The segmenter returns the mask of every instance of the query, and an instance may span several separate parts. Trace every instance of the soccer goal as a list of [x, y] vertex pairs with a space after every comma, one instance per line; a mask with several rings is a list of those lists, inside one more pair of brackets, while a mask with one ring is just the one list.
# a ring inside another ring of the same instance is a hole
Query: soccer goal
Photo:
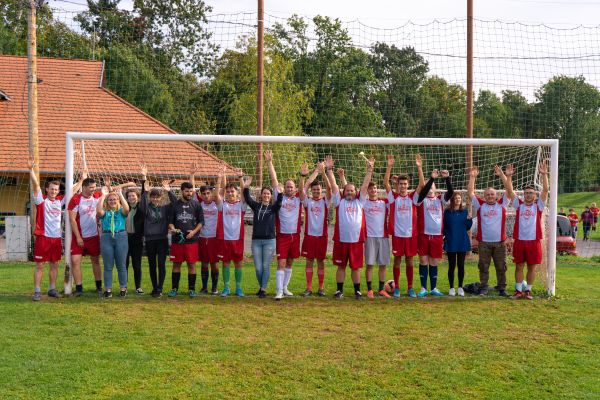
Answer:
[[[526, 186], [534, 185], [541, 190], [541, 182], [538, 169], [540, 163], [547, 163], [550, 171], [550, 195], [545, 214], [544, 233], [545, 243], [544, 264], [539, 273], [545, 284], [549, 295], [555, 295], [556, 240], [548, 240], [556, 237], [558, 165], [558, 139], [497, 139], [350, 137], [192, 135], [127, 133], [68, 132], [66, 136], [66, 200], [72, 196], [73, 183], [79, 180], [84, 170], [100, 183], [110, 180], [113, 185], [134, 181], [138, 186], [141, 175], [140, 164], [146, 165], [148, 181], [156, 187], [166, 180], [176, 188], [194, 172], [197, 186], [214, 184], [219, 171], [223, 171], [229, 180], [237, 181], [240, 173], [254, 177], [252, 186], [270, 185], [268, 172], [262, 156], [264, 150], [272, 150], [274, 164], [280, 183], [289, 178], [298, 180], [302, 164], [307, 162], [311, 172], [317, 162], [329, 155], [333, 157], [336, 169], [342, 169], [348, 182], [360, 185], [365, 173], [365, 157], [375, 158], [374, 181], [382, 188], [387, 155], [394, 155], [395, 161], [391, 175], [408, 174], [411, 188], [417, 187], [418, 179], [415, 161], [417, 154], [421, 155], [423, 168], [426, 178], [433, 169], [448, 170], [455, 190], [465, 191], [471, 166], [479, 168], [476, 189], [482, 190], [491, 186], [503, 193], [502, 183], [494, 173], [494, 166], [514, 166], [513, 185], [517, 193]], [[66, 218], [65, 248], [70, 249], [71, 228]], [[69, 272], [70, 261], [66, 250], [66, 276]], [[507, 260], [510, 274], [512, 264], [509, 256]], [[509, 237], [513, 227], [506, 226]], [[440, 179], [440, 189], [445, 189]]]

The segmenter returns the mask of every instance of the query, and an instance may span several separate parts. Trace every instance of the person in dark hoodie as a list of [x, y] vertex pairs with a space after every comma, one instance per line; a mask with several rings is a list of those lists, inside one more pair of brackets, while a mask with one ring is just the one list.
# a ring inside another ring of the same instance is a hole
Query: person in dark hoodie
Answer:
[[126, 191], [126, 197], [130, 210], [126, 220], [126, 228], [128, 239], [128, 252], [126, 260], [126, 268], [129, 272], [129, 265], [131, 260], [133, 271], [136, 293], [140, 295], [144, 294], [141, 284], [142, 278], [142, 269], [141, 265], [142, 261], [144, 225], [144, 215], [139, 212], [140, 190], [136, 188], [131, 188]]
[[249, 186], [252, 180], [250, 176], [240, 181], [243, 186], [243, 192], [244, 198], [249, 207], [253, 210], [253, 220], [252, 251], [254, 260], [256, 276], [259, 285], [259, 289], [256, 295], [260, 298], [266, 297], [266, 290], [270, 275], [270, 268], [273, 256], [275, 252], [276, 244], [275, 222], [276, 214], [280, 209], [283, 197], [283, 193], [278, 193], [275, 204], [271, 202], [272, 194], [272, 189], [267, 187], [261, 188], [260, 195], [260, 202], [255, 201], [250, 194]]
[[149, 268], [149, 272], [153, 288], [152, 295], [155, 299], [161, 297], [166, 274], [166, 259], [169, 248], [168, 237], [167, 238], [168, 231], [169, 217], [171, 213], [171, 204], [177, 200], [176, 196], [170, 191], [170, 187], [166, 181], [163, 185], [163, 189], [167, 191], [170, 202], [164, 205], [162, 200], [163, 192], [160, 188], [152, 188], [149, 192], [146, 183], [146, 167], [142, 165], [142, 193], [137, 212], [144, 216], [144, 222], [143, 229]]

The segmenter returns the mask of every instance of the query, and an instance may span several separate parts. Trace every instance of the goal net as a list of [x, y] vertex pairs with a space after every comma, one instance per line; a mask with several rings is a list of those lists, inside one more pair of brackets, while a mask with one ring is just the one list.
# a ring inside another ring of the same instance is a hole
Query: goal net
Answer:
[[[286, 136], [240, 136], [109, 133], [67, 133], [67, 196], [71, 195], [72, 183], [79, 179], [84, 170], [100, 184], [109, 181], [114, 185], [131, 182], [139, 187], [141, 175], [140, 164], [146, 165], [148, 179], [151, 185], [158, 186], [165, 180], [170, 181], [176, 190], [180, 183], [189, 179], [191, 170], [195, 171], [196, 188], [203, 184], [214, 185], [219, 170], [224, 169], [228, 179], [237, 182], [239, 172], [254, 178], [251, 186], [271, 185], [266, 164], [261, 156], [263, 150], [272, 150], [274, 165], [281, 185], [288, 177], [298, 182], [302, 164], [307, 163], [311, 172], [317, 163], [329, 155], [333, 157], [336, 169], [343, 169], [347, 182], [361, 185], [365, 172], [365, 161], [361, 153], [375, 160], [373, 180], [382, 188], [387, 155], [393, 155], [395, 159], [392, 175], [407, 174], [411, 178], [410, 187], [415, 188], [419, 182], [415, 160], [417, 153], [421, 155], [424, 173], [427, 178], [433, 169], [449, 170], [454, 190], [466, 191], [469, 167], [475, 166], [480, 170], [476, 184], [478, 191], [492, 186], [503, 192], [502, 182], [494, 173], [494, 167], [512, 164], [514, 168], [513, 183], [515, 191], [520, 192], [525, 186], [533, 184], [541, 190], [541, 182], [538, 170], [539, 163], [546, 162], [550, 169], [551, 193], [545, 214], [544, 238], [556, 237], [556, 196], [558, 140], [494, 139], [377, 138]], [[543, 267], [538, 274], [545, 281], [547, 292], [554, 295], [556, 242], [547, 240]], [[514, 218], [507, 218], [507, 233], [511, 237]], [[65, 237], [68, 246], [70, 238], [68, 233]], [[251, 253], [248, 245], [245, 252]], [[509, 215], [515, 211], [509, 208]], [[445, 189], [440, 181], [440, 189]]]

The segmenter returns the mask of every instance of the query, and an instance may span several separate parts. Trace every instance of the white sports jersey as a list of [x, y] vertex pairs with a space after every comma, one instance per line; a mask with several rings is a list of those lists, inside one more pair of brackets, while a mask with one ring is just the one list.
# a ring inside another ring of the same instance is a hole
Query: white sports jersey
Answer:
[[98, 201], [101, 196], [101, 192], [95, 192], [91, 197], [87, 198], [80, 193], [73, 196], [69, 203], [68, 210], [77, 212], [77, 216], [76, 218], [81, 234], [82, 238], [90, 238], [98, 235], [98, 228], [96, 215], [96, 208]]
[[62, 196], [57, 196], [53, 202], [45, 196], [42, 195], [41, 191], [38, 191], [35, 197], [36, 211], [36, 226], [34, 234], [37, 235], [42, 235], [51, 238], [61, 238], [61, 228], [62, 206], [64, 203]]
[[[283, 197], [281, 207], [277, 215], [276, 221], [278, 233], [287, 234], [295, 234], [300, 232], [300, 220], [302, 205], [298, 195], [292, 197], [288, 197], [284, 193]], [[279, 193], [275, 189], [273, 193]]]
[[512, 203], [516, 211], [516, 214], [514, 230], [514, 238], [521, 240], [538, 240], [542, 239], [542, 234], [541, 219], [545, 206], [544, 202], [538, 197], [537, 201], [529, 206], [525, 204], [523, 200], [515, 196]]
[[307, 196], [303, 202], [306, 211], [305, 234], [311, 236], [315, 236], [319, 237], [327, 234], [327, 225], [326, 221], [329, 207], [327, 199], [323, 198], [315, 200]]
[[388, 203], [387, 199], [381, 199], [371, 200], [366, 197], [364, 204], [365, 217], [366, 221], [367, 237], [379, 238], [388, 236], [387, 226]]
[[478, 226], [477, 235], [477, 240], [485, 242], [500, 242], [506, 239], [505, 231], [506, 209], [509, 203], [509, 200], [505, 195], [492, 205], [488, 204], [481, 198], [477, 196], [473, 196], [472, 201], [473, 206], [477, 214], [477, 222]]
[[334, 236], [333, 240], [346, 243], [353, 243], [364, 242], [366, 229], [365, 225], [364, 210], [364, 200], [356, 197], [352, 202], [342, 198], [339, 192], [333, 194], [333, 203], [336, 208], [336, 216]]
[[417, 209], [415, 204], [413, 198], [418, 196], [415, 191], [409, 193], [405, 196], [402, 196], [392, 191], [388, 192], [388, 199], [390, 206], [390, 220], [389, 229], [392, 230], [394, 236], [398, 237], [407, 238], [412, 237], [417, 235]]
[[243, 237], [243, 231], [244, 227], [243, 222], [246, 209], [246, 203], [239, 201], [231, 203], [223, 201], [218, 208], [222, 217], [219, 219], [218, 228], [219, 238], [226, 240], [237, 240]]
[[418, 196], [414, 196], [414, 203], [419, 207], [418, 218], [418, 229], [420, 234], [431, 235], [442, 235], [443, 231], [443, 206], [447, 204], [447, 202], [442, 194], [434, 197], [427, 197], [420, 203], [418, 203]]
[[200, 201], [201, 206], [203, 211], [204, 219], [204, 224], [200, 232], [200, 237], [207, 238], [212, 238], [216, 237], [218, 214], [218, 207], [214, 201], [210, 203], [206, 204], [204, 201]]

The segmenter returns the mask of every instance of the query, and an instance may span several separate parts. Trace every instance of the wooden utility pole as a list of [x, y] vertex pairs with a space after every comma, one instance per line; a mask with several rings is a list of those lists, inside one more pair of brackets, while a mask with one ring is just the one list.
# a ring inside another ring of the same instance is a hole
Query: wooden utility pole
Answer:
[[[257, 49], [257, 99], [256, 103], [257, 111], [257, 116], [256, 135], [263, 136], [263, 125], [264, 117], [263, 113], [264, 105], [264, 0], [258, 0]], [[262, 187], [263, 183], [263, 143], [257, 143], [257, 154], [256, 177], [258, 187]]]
[[[466, 138], [473, 138], [473, 0], [467, 0], [467, 78], [466, 124]], [[466, 159], [469, 170], [473, 167], [473, 147], [468, 145], [466, 153]]]
[[[28, 127], [29, 149], [29, 158], [34, 160], [35, 165], [34, 169], [39, 183], [39, 160], [38, 137], [38, 116], [37, 75], [37, 62], [36, 58], [37, 48], [37, 39], [36, 35], [37, 25], [37, 2], [34, 0], [29, 0], [28, 31], [28, 45], [27, 49], [28, 55]], [[30, 181], [30, 212], [32, 235], [35, 228], [35, 209], [34, 205], [32, 185]]]

